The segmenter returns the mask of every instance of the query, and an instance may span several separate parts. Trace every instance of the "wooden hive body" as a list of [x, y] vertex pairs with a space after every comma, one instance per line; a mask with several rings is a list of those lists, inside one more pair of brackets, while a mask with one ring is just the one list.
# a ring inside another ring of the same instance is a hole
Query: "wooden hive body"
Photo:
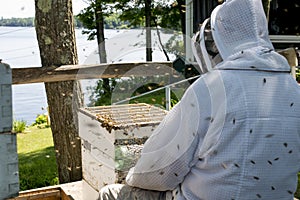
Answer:
[[82, 140], [82, 152], [83, 174], [83, 179], [89, 183], [94, 189], [98, 190], [102, 187], [107, 184], [115, 183], [117, 181], [115, 155], [117, 145], [142, 145], [150, 135], [154, 129], [162, 120], [166, 114], [166, 111], [154, 106], [146, 104], [129, 104], [127, 105], [122, 105], [104, 106], [79, 109], [79, 134]]

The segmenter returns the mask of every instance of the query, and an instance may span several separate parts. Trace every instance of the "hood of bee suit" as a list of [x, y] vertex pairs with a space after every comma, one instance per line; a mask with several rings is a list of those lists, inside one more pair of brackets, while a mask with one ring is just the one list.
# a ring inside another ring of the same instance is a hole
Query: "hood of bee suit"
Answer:
[[275, 52], [274, 48], [269, 38], [267, 21], [262, 4], [262, 0], [228, 0], [216, 7], [211, 14], [211, 26], [213, 39], [224, 62], [220, 63], [216, 68], [223, 69], [233, 68], [234, 69], [238, 68], [274, 71], [290, 71], [290, 67], [284, 57]]

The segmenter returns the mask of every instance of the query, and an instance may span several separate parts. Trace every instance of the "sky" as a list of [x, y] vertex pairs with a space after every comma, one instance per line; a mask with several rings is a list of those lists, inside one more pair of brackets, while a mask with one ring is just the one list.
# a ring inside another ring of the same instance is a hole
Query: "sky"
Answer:
[[[1, 17], [6, 18], [10, 18], [14, 17], [19, 18], [34, 17], [35, 13], [34, 6], [34, 0], [1, 0], [2, 3], [0, 7], [0, 19]], [[85, 0], [73, 0], [73, 10], [74, 14], [78, 14], [83, 8], [87, 6], [87, 3], [86, 5]]]

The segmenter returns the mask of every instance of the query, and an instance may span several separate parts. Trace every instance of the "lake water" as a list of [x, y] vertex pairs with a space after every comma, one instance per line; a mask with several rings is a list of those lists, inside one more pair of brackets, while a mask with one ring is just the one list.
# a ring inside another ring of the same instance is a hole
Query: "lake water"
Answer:
[[[40, 67], [41, 65], [38, 45], [36, 37], [35, 28], [21, 27], [0, 27], [0, 59], [5, 63], [9, 64], [12, 68], [33, 67]], [[105, 35], [107, 38], [106, 46], [108, 51], [108, 62], [145, 61], [145, 49], [144, 44], [145, 38], [145, 34], [143, 30], [105, 30]], [[43, 82], [35, 84], [13, 85], [12, 89], [13, 93], [13, 115], [15, 120], [24, 120], [29, 124], [33, 123], [37, 115], [45, 113], [46, 111], [47, 104], [45, 91]], [[79, 60], [79, 64], [90, 64], [99, 63], [96, 41], [87, 41], [87, 36], [82, 34], [80, 30], [76, 30], [76, 41]], [[153, 61], [165, 61], [166, 59], [161, 51], [154, 32], [153, 39]], [[162, 34], [162, 40], [165, 41], [171, 36], [167, 34]], [[95, 81], [88, 81], [89, 86], [95, 83]], [[88, 98], [86, 94], [85, 98], [86, 102]]]

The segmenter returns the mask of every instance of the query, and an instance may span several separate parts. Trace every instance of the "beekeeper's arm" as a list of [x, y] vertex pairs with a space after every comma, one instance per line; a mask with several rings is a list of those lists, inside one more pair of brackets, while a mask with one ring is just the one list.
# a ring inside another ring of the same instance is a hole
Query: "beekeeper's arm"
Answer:
[[187, 173], [190, 171], [191, 167], [195, 162], [195, 151], [198, 145], [199, 136], [198, 129], [200, 118], [200, 111], [197, 96], [193, 88], [190, 87], [185, 94], [179, 103], [171, 110], [146, 142], [140, 157], [135, 167], [130, 170], [127, 176], [126, 180], [129, 185], [146, 189], [164, 191], [173, 189], [182, 182]]

